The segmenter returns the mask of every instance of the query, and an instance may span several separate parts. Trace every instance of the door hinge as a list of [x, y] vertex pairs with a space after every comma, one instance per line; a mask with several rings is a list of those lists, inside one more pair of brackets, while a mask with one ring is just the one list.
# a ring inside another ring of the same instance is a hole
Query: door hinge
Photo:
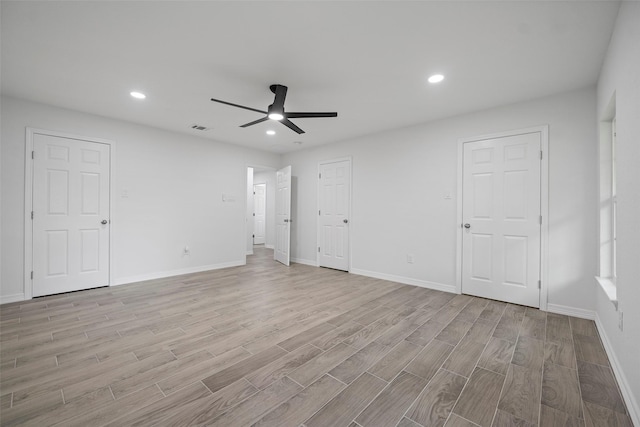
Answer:
[[30, 276], [31, 280], [33, 280], [34, 273], [35, 272], [31, 271]]
[[540, 215], [539, 218], [539, 224], [542, 225], [542, 215]]
[[253, 233], [252, 238], [255, 238], [255, 234], [254, 235]]
[[318, 213], [319, 217], [321, 214], [321, 210], [319, 210]]
[[33, 221], [34, 217], [34, 211], [31, 211], [31, 218]]
[[542, 161], [543, 157], [543, 151], [540, 151], [540, 158]]
[[255, 213], [251, 214], [255, 217]]
[[541, 289], [541, 280], [538, 280], [538, 288]]
[[318, 249], [318, 253], [320, 253], [320, 247], [316, 248]]
[[36, 158], [35, 157], [35, 153], [33, 150], [31, 154], [32, 159]]
[[319, 179], [321, 179], [321, 173], [319, 173]]

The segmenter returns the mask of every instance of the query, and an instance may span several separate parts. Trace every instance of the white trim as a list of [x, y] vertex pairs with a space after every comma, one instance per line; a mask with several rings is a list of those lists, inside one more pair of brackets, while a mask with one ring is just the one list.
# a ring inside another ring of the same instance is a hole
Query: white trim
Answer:
[[462, 213], [462, 206], [463, 196], [462, 192], [463, 176], [463, 147], [464, 143], [539, 132], [541, 137], [541, 149], [543, 153], [540, 166], [540, 212], [542, 216], [540, 247], [540, 275], [541, 285], [539, 303], [539, 308], [544, 311], [548, 310], [548, 260], [549, 206], [548, 202], [549, 188], [548, 178], [549, 170], [549, 125], [542, 125], [533, 127], [478, 136], [474, 137], [462, 138], [458, 139], [457, 186], [456, 247], [456, 276], [455, 293], [462, 294], [462, 224], [463, 220]]
[[456, 236], [456, 280], [455, 285], [457, 294], [462, 294], [462, 242], [463, 236], [462, 232], [463, 220], [463, 213], [462, 209], [463, 201], [463, 196], [462, 192], [463, 184], [463, 174], [464, 148], [463, 143], [460, 139], [458, 142], [457, 175], [457, 186], [456, 191], [457, 195], [456, 200]]
[[217, 264], [193, 267], [153, 273], [131, 276], [115, 279], [111, 285], [112, 286], [117, 286], [140, 282], [145, 281], [171, 277], [189, 274], [202, 272], [246, 265], [245, 260], [240, 260], [238, 261], [233, 261]]
[[15, 294], [3, 296], [0, 296], [0, 305], [5, 304], [23, 301], [25, 300], [24, 293], [18, 293], [20, 294]]
[[541, 232], [540, 275], [541, 284], [540, 295], [540, 301], [539, 308], [544, 311], [548, 309], [549, 275], [549, 207], [549, 125], [539, 126], [541, 133], [541, 149], [542, 153], [540, 176], [540, 182], [541, 188], [540, 199], [541, 203], [540, 208], [542, 217]]
[[25, 196], [24, 203], [24, 274], [23, 278], [24, 300], [28, 300], [32, 299], [33, 293], [33, 285], [31, 277], [31, 272], [33, 269], [33, 223], [31, 217], [31, 212], [33, 209], [33, 160], [30, 155], [33, 150], [33, 141], [34, 135], [38, 134], [97, 143], [105, 144], [109, 146], [110, 167], [109, 188], [109, 262], [107, 286], [110, 286], [114, 273], [113, 253], [114, 247], [113, 241], [115, 223], [113, 213], [113, 203], [115, 199], [115, 188], [114, 184], [115, 160], [116, 145], [115, 141], [92, 137], [87, 137], [69, 133], [42, 129], [30, 127], [26, 127], [25, 131], [25, 183], [24, 192]]
[[[253, 216], [249, 216], [249, 202], [253, 205], [254, 202], [253, 197], [249, 197], [249, 188], [251, 184], [251, 190], [253, 193], [254, 169], [252, 166], [246, 166], [244, 175], [245, 179], [244, 194], [244, 209], [243, 214], [244, 218], [243, 237], [243, 246], [245, 249], [245, 261], [247, 256], [253, 255], [253, 238], [251, 238], [251, 243], [249, 246], [249, 238], [248, 233], [250, 229], [254, 235], [253, 228], [255, 224], [253, 220]], [[249, 170], [251, 170], [251, 174], [249, 176]], [[254, 210], [252, 205], [252, 211]]]
[[269, 245], [265, 244], [265, 246], [264, 244], [265, 248], [274, 250], [275, 248], [275, 246], [273, 245]]
[[617, 311], [618, 307], [617, 292], [617, 288], [615, 283], [615, 279], [604, 277], [595, 276], [595, 279], [605, 294], [612, 303]]
[[33, 136], [37, 131], [28, 127], [27, 126], [25, 138], [25, 182], [24, 191], [25, 195], [24, 202], [24, 256], [23, 289], [24, 299], [28, 300], [32, 298], [32, 284], [31, 273], [33, 266], [33, 225], [30, 214], [33, 209], [33, 159], [31, 159], [31, 153], [33, 150]]
[[317, 267], [319, 266], [316, 260], [311, 260], [297, 258], [291, 258], [290, 262], [295, 263], [302, 264]]
[[560, 314], [575, 317], [591, 320], [594, 320], [596, 316], [596, 312], [592, 310], [588, 310], [579, 308], [549, 303], [547, 306], [547, 311], [551, 313]]
[[[352, 224], [351, 218], [353, 217], [352, 210], [353, 188], [353, 164], [351, 156], [337, 158], [326, 160], [318, 161], [317, 173], [320, 177], [321, 166], [327, 164], [345, 161], [349, 162], [349, 193], [348, 214], [349, 220], [348, 249], [349, 255], [348, 272], [350, 272], [352, 267], [352, 246], [351, 242], [352, 236], [351, 228]], [[319, 215], [316, 218], [316, 229], [317, 233], [316, 238], [316, 248], [319, 247], [319, 243], [321, 239], [321, 235]], [[320, 210], [320, 191], [321, 193], [320, 184], [321, 180], [318, 177], [317, 186], [317, 210]], [[320, 266], [320, 257], [319, 252], [316, 255], [316, 266]]]
[[354, 269], [350, 271], [353, 274], [365, 276], [374, 278], [384, 280], [431, 289], [452, 293], [457, 293], [455, 285], [449, 285], [427, 281], [401, 276], [377, 272], [358, 269]]
[[611, 343], [606, 333], [605, 328], [596, 311], [595, 318], [595, 324], [608, 357], [612, 370], [617, 381], [631, 419], [633, 424], [633, 425], [640, 426], [640, 401], [635, 397], [618, 359]]

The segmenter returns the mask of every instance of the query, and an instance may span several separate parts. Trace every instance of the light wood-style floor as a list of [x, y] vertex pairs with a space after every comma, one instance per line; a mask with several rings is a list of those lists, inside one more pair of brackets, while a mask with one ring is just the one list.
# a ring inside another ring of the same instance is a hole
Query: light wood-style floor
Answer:
[[258, 248], [246, 266], [116, 287], [70, 293], [0, 306], [1, 330], [0, 401], [1, 425], [124, 426], [137, 425], [292, 426], [321, 427], [344, 426], [632, 426], [593, 322], [464, 295], [456, 295], [297, 264], [288, 268], [273, 261], [271, 251]]

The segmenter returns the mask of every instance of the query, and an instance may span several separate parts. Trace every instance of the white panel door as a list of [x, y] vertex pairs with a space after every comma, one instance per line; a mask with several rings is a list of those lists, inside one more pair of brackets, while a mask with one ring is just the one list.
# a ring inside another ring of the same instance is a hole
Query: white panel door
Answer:
[[39, 134], [34, 134], [33, 143], [33, 297], [109, 285], [109, 201], [110, 146], [105, 144]]
[[276, 176], [276, 241], [274, 255], [274, 259], [288, 266], [290, 263], [290, 228], [291, 220], [290, 216], [291, 200], [291, 165], [277, 171]]
[[463, 186], [462, 293], [469, 294], [539, 308], [540, 253], [540, 173], [541, 133], [530, 133], [472, 142], [463, 143]]
[[254, 233], [253, 244], [265, 244], [266, 205], [266, 184], [254, 184]]
[[320, 164], [319, 204], [319, 266], [349, 271], [349, 246], [350, 194], [350, 160]]

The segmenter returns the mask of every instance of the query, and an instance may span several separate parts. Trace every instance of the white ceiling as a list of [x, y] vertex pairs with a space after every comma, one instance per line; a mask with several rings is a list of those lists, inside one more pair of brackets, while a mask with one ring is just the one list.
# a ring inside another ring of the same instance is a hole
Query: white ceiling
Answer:
[[[110, 1], [1, 1], [2, 94], [279, 153], [540, 97], [596, 83], [620, 3], [616, 1], [261, 1], [148, 1], [132, 2]], [[274, 100], [268, 86], [274, 82], [290, 87], [285, 104], [288, 111], [338, 111], [338, 118], [292, 120], [307, 132], [300, 136], [278, 123], [270, 121], [248, 128], [237, 126], [259, 118], [261, 114], [211, 102], [212, 97], [264, 110]], [[440, 85], [428, 85], [426, 78], [437, 71], [447, 77]], [[131, 89], [147, 93], [147, 100], [141, 101], [129, 97]], [[195, 123], [213, 128], [205, 133], [188, 128]], [[267, 128], [277, 130], [276, 136], [266, 136]]]

